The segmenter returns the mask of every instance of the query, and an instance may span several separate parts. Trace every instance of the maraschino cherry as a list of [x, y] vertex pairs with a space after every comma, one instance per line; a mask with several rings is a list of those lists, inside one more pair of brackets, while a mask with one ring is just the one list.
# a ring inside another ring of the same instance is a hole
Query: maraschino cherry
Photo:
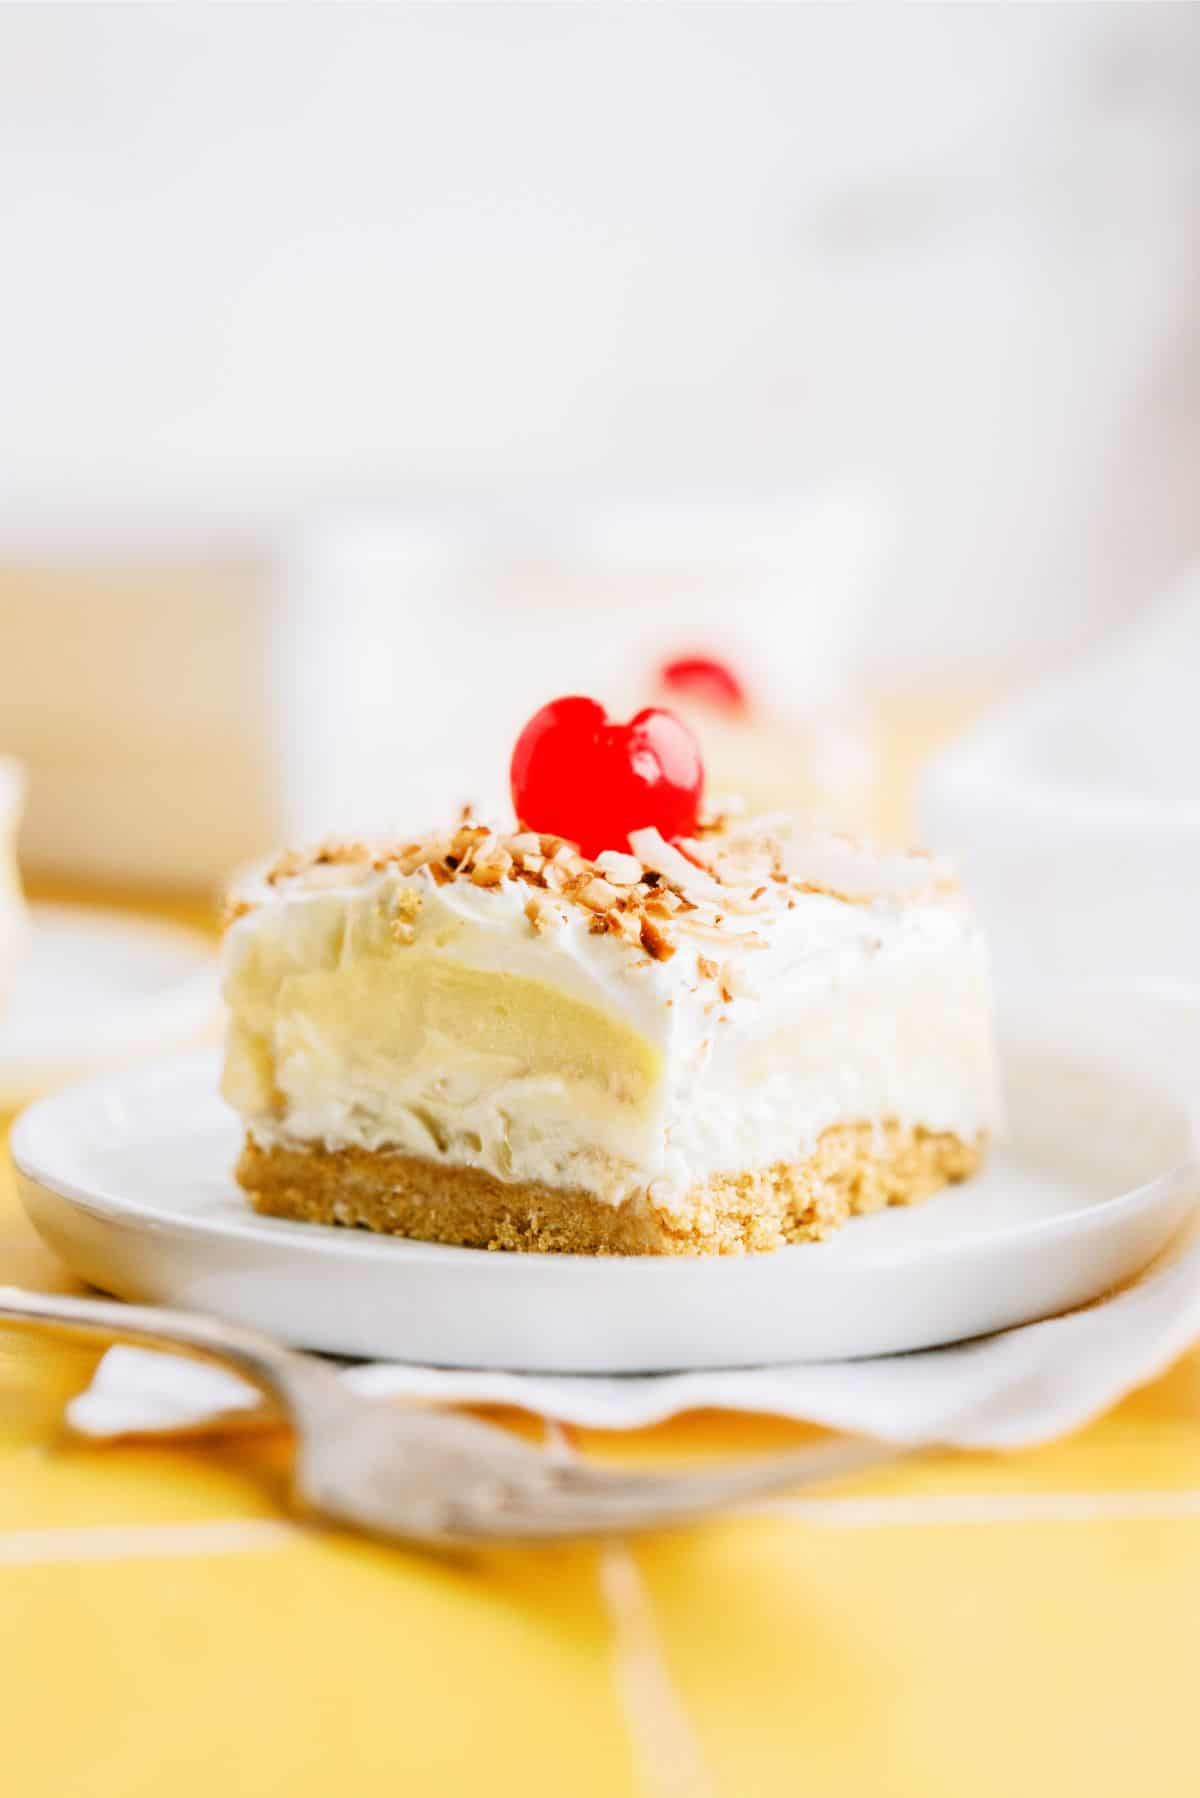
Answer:
[[601, 704], [587, 697], [572, 696], [557, 699], [540, 708], [522, 729], [513, 752], [510, 771], [513, 806], [522, 824], [532, 830], [559, 835], [578, 844], [582, 853], [591, 859], [605, 850], [627, 851], [630, 831], [654, 826], [667, 841], [694, 832], [703, 788], [703, 769], [699, 747], [691, 731], [671, 712], [656, 708], [643, 709], [627, 723], [611, 722]]
[[665, 662], [659, 669], [659, 682], [665, 691], [729, 714], [743, 714], [749, 709], [746, 690], [735, 671], [725, 662], [715, 657], [701, 654], [688, 654]]

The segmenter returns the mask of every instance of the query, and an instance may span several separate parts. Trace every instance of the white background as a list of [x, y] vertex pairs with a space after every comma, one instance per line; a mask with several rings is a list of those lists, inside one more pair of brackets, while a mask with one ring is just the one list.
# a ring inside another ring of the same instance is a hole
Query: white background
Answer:
[[314, 504], [524, 482], [714, 490], [850, 479], [884, 492], [898, 524], [870, 666], [900, 672], [1052, 654], [1142, 602], [1194, 545], [1200, 370], [1195, 284], [1200, 232], [1200, 16], [1176, 6], [440, 6], [2, 7], [0, 18], [0, 548], [187, 529], [273, 531]]

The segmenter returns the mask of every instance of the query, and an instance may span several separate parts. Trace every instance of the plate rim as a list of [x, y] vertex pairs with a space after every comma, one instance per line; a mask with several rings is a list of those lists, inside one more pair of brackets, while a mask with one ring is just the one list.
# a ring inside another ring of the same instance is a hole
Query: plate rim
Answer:
[[116, 1008], [111, 1036], [79, 1041], [67, 1031], [61, 1049], [31, 1051], [7, 1045], [0, 1031], [0, 1109], [13, 1112], [95, 1080], [130, 1070], [133, 1055], [143, 1067], [149, 1065], [156, 1040], [175, 1047], [220, 1018], [217, 944], [196, 926], [112, 905], [36, 898], [25, 901], [32, 931], [47, 917], [62, 923], [81, 923], [94, 935], [173, 948], [189, 962], [159, 990]]
[[[105, 1224], [209, 1241], [250, 1240], [261, 1246], [284, 1242], [304, 1255], [331, 1254], [350, 1262], [396, 1256], [439, 1264], [502, 1264], [515, 1258], [490, 1250], [261, 1216], [248, 1209], [246, 1215], [213, 1219], [128, 1200], [105, 1190], [85, 1189], [38, 1157], [36, 1137], [59, 1107], [88, 1102], [102, 1104], [113, 1088], [183, 1082], [203, 1069], [216, 1071], [217, 1051], [193, 1050], [76, 1080], [26, 1105], [10, 1128], [9, 1153], [18, 1175], [65, 1204]], [[1200, 1148], [1133, 1187], [1049, 1217], [1004, 1224], [971, 1238], [977, 1252], [1089, 1233], [1112, 1224], [1186, 1182], [1200, 1185]], [[656, 1270], [656, 1278], [695, 1278], [698, 1267], [790, 1263], [796, 1254], [816, 1254], [842, 1240], [840, 1231], [829, 1243], [798, 1243], [758, 1256], [606, 1256], [564, 1253], [519, 1256], [525, 1275], [538, 1280], [565, 1266], [610, 1269], [614, 1280], [631, 1267]], [[917, 1261], [925, 1265], [963, 1254], [963, 1237], [951, 1236], [940, 1242], [899, 1243], [869, 1252], [847, 1269], [830, 1269], [830, 1273], [899, 1270]], [[667, 1266], [683, 1271], [664, 1276]], [[215, 1097], [215, 1079], [208, 1096]]]

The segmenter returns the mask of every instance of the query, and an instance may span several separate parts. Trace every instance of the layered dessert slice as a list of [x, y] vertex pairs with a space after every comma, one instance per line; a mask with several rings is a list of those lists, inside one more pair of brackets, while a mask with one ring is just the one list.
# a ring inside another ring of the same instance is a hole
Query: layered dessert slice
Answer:
[[[611, 809], [564, 834], [538, 827], [501, 832], [469, 819], [419, 842], [335, 845], [285, 860], [234, 898], [225, 947], [230, 1027], [223, 1091], [246, 1125], [238, 1177], [260, 1212], [451, 1243], [524, 1250], [667, 1254], [744, 1252], [823, 1236], [853, 1214], [913, 1201], [975, 1170], [998, 1114], [988, 974], [981, 936], [946, 866], [926, 857], [873, 853], [841, 838], [817, 836], [793, 817], [695, 819], [670, 842], [657, 824], [620, 829]], [[555, 759], [548, 782], [569, 789], [570, 752]]]

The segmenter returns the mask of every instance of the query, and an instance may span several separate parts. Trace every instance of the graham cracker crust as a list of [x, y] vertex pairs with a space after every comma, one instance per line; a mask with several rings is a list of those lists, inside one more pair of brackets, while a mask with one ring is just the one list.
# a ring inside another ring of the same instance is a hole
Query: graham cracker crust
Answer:
[[717, 1176], [690, 1191], [681, 1207], [657, 1204], [649, 1189], [614, 1207], [585, 1192], [500, 1180], [480, 1169], [445, 1166], [397, 1152], [347, 1149], [260, 1147], [247, 1137], [236, 1175], [259, 1213], [300, 1221], [353, 1226], [421, 1240], [501, 1250], [630, 1255], [704, 1255], [770, 1251], [790, 1243], [823, 1238], [852, 1216], [919, 1201], [948, 1183], [962, 1181], [977, 1171], [986, 1142], [897, 1125], [859, 1122], [827, 1128], [808, 1160]]

